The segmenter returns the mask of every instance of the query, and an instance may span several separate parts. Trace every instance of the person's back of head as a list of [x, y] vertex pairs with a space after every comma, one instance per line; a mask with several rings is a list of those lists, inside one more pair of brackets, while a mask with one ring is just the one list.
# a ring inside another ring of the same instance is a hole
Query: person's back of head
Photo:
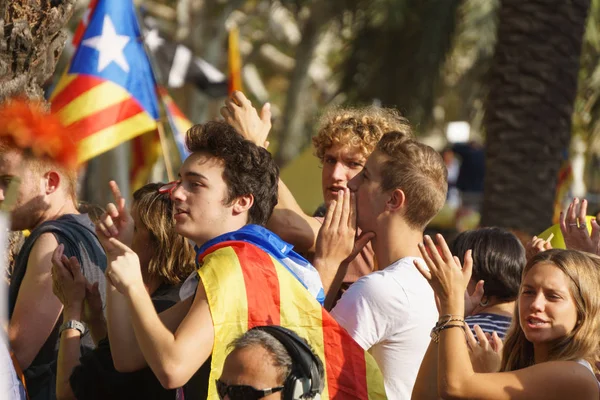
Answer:
[[[586, 360], [593, 364], [598, 354], [598, 333], [600, 329], [600, 269], [600, 259], [598, 255], [571, 250], [554, 249], [541, 252], [529, 260], [522, 273], [522, 287], [528, 274], [534, 267], [550, 265], [559, 269], [566, 276], [568, 294], [572, 299], [576, 314], [576, 323], [571, 331], [565, 328], [562, 336], [550, 341], [547, 351], [547, 361], [573, 361]], [[520, 310], [518, 299], [513, 322], [505, 340], [500, 371], [511, 371], [528, 367], [534, 364], [534, 344], [528, 340], [521, 325], [522, 313], [528, 314], [528, 310]], [[552, 325], [562, 326], [565, 322], [556, 317]], [[525, 296], [523, 287], [518, 297]], [[560, 299], [568, 304], [570, 299]]]
[[234, 128], [224, 122], [211, 121], [201, 125], [195, 125], [188, 130], [186, 137], [186, 147], [193, 153], [205, 153], [222, 161], [224, 166], [223, 178], [227, 184], [228, 190], [226, 202], [231, 202], [240, 196], [252, 195], [254, 201], [248, 212], [248, 224], [265, 225], [272, 213], [277, 201], [279, 169], [268, 151], [243, 138]]
[[407, 138], [403, 132], [390, 132], [385, 134], [377, 144], [375, 151], [385, 157], [379, 169], [381, 173], [381, 187], [383, 191], [392, 191], [400, 188], [403, 192], [406, 200], [406, 206], [403, 218], [410, 227], [422, 231], [444, 205], [448, 188], [447, 179], [447, 170], [441, 155], [432, 148], [413, 139]]
[[484, 281], [484, 290], [485, 296], [494, 297], [502, 301], [513, 301], [518, 295], [522, 271], [526, 263], [525, 249], [517, 237], [505, 229], [493, 227], [472, 230], [463, 232], [456, 237], [450, 246], [451, 253], [458, 257], [464, 266], [464, 256], [467, 250], [472, 250], [473, 265], [472, 280], [476, 282], [482, 280]]
[[148, 261], [147, 270], [149, 278], [158, 278], [163, 283], [173, 285], [183, 282], [195, 268], [195, 253], [193, 247], [188, 240], [174, 231], [173, 204], [168, 193], [162, 193], [158, 190], [165, 184], [159, 183], [149, 183], [134, 192], [133, 199], [132, 212], [137, 230], [143, 229], [147, 230], [149, 243], [144, 244], [146, 248], [152, 252]]
[[400, 132], [407, 138], [413, 138], [412, 129], [407, 119], [400, 115], [398, 111], [394, 109], [370, 106], [361, 108], [333, 108], [321, 116], [317, 135], [313, 137], [312, 142], [315, 149], [315, 154], [322, 162], [327, 149], [336, 145], [348, 146], [354, 150], [358, 150], [365, 158], [369, 156], [382, 136], [388, 132]]

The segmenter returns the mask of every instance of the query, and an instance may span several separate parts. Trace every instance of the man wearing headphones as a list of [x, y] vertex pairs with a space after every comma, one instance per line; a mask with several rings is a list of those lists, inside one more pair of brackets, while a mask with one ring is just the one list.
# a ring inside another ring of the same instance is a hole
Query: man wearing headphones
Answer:
[[283, 327], [271, 325], [256, 327], [248, 331], [232, 342], [229, 346], [231, 350], [225, 361], [221, 377], [217, 381], [217, 389], [220, 399], [237, 400], [272, 399], [294, 400], [299, 399], [319, 399], [324, 386], [323, 379], [324, 372], [321, 360], [316, 356], [307, 343], [292, 331]]

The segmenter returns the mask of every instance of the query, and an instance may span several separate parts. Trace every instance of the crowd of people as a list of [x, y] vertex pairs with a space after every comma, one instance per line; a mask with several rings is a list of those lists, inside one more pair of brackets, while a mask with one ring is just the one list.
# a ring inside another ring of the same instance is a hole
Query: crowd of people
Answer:
[[[0, 199], [11, 212], [11, 230], [29, 232], [10, 264], [7, 344], [0, 346], [1, 372], [13, 382], [7, 399], [344, 399], [428, 399], [451, 398], [504, 399], [599, 399], [600, 385], [596, 378], [600, 329], [600, 227], [595, 221], [589, 234], [586, 223], [587, 202], [575, 199], [561, 217], [561, 231], [568, 249], [552, 249], [548, 240], [535, 237], [525, 246], [507, 229], [488, 227], [463, 232], [447, 244], [444, 237], [424, 235], [425, 228], [445, 204], [448, 192], [447, 169], [441, 154], [416, 140], [408, 121], [395, 110], [376, 107], [337, 109], [324, 113], [312, 145], [322, 165], [323, 217], [307, 216], [279, 177], [279, 170], [269, 152], [270, 108], [258, 112], [242, 92], [234, 92], [220, 111], [224, 119], [193, 126], [186, 134], [187, 157], [175, 182], [148, 184], [134, 193], [130, 208], [115, 181], [108, 184], [115, 200], [93, 217], [81, 211], [76, 194], [76, 174], [52, 160], [22, 149], [11, 139], [0, 143]], [[28, 122], [10, 120], [10, 101], [0, 117], [0, 125], [13, 126]]]

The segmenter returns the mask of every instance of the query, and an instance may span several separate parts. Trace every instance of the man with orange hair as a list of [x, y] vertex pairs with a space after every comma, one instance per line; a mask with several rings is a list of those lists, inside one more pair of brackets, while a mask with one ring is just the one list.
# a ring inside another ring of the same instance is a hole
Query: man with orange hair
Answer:
[[91, 348], [92, 342], [83, 324], [66, 316], [63, 325], [61, 317], [62, 305], [52, 292], [51, 255], [59, 244], [64, 246], [66, 255], [77, 257], [82, 266], [83, 273], [91, 283], [98, 282], [103, 294], [105, 283], [103, 272], [106, 267], [106, 257], [94, 231], [94, 225], [86, 214], [79, 214], [77, 208], [75, 171], [46, 156], [35, 157], [33, 149], [24, 149], [19, 145], [24, 137], [34, 135], [42, 141], [52, 145], [52, 136], [56, 140], [66, 140], [64, 129], [56, 119], [32, 104], [17, 101], [4, 105], [0, 111], [0, 126], [3, 131], [0, 147], [0, 205], [11, 212], [11, 230], [31, 230], [16, 258], [9, 290], [9, 314], [8, 335], [11, 348], [25, 376], [30, 399], [55, 399], [55, 366], [58, 338], [64, 329], [77, 329], [84, 336], [83, 345]]

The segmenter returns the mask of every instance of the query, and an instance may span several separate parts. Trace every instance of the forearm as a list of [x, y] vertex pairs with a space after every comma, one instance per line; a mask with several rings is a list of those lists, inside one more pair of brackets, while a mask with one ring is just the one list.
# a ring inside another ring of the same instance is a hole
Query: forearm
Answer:
[[107, 316], [107, 326], [113, 360], [116, 369], [121, 372], [131, 372], [142, 368], [146, 366], [146, 362], [137, 342], [131, 319], [129, 304], [125, 296], [119, 293], [111, 284], [107, 282], [107, 294], [106, 298]]
[[419, 400], [435, 400], [439, 399], [437, 380], [438, 358], [438, 346], [432, 339], [421, 364], [412, 394], [412, 399]]
[[327, 310], [331, 309], [337, 296], [337, 294], [342, 284], [348, 268], [348, 263], [346, 262], [338, 263], [334, 261], [329, 261], [318, 256], [317, 255], [313, 261], [313, 265], [319, 273], [326, 296], [324, 306]]
[[268, 228], [277, 234], [284, 240], [294, 245], [295, 250], [302, 253], [314, 252], [317, 234], [321, 224], [313, 218], [305, 214], [296, 201], [293, 195], [280, 178], [278, 189], [278, 203], [273, 212], [267, 224]]
[[[178, 375], [177, 372], [184, 362], [185, 358], [190, 357], [186, 349], [179, 349], [177, 345], [175, 335], [165, 326], [156, 312], [153, 306], [150, 298], [146, 291], [141, 290], [134, 290], [127, 296], [129, 303], [134, 331], [142, 354], [148, 365], [159, 379], [164, 386], [171, 386], [169, 382], [173, 375]], [[183, 379], [184, 383], [188, 379]]]
[[[70, 377], [74, 368], [79, 365], [80, 349], [80, 332], [75, 329], [67, 329], [62, 332], [60, 338], [57, 369], [56, 390], [56, 396], [58, 400], [68, 400], [75, 399], [75, 396], [70, 385]], [[64, 321], [75, 320], [80, 321], [81, 316], [79, 311], [72, 310], [65, 310], [63, 317]]]
[[[462, 392], [466, 382], [471, 379], [474, 373], [466, 342], [463, 323], [462, 328], [459, 327], [447, 329], [439, 332], [438, 365], [438, 390], [442, 397], [451, 397], [459, 395], [464, 395]], [[443, 305], [441, 309], [441, 315], [449, 314], [453, 316], [463, 316], [464, 312], [464, 297], [454, 296], [454, 299], [446, 306]], [[459, 321], [450, 323], [460, 325]]]

